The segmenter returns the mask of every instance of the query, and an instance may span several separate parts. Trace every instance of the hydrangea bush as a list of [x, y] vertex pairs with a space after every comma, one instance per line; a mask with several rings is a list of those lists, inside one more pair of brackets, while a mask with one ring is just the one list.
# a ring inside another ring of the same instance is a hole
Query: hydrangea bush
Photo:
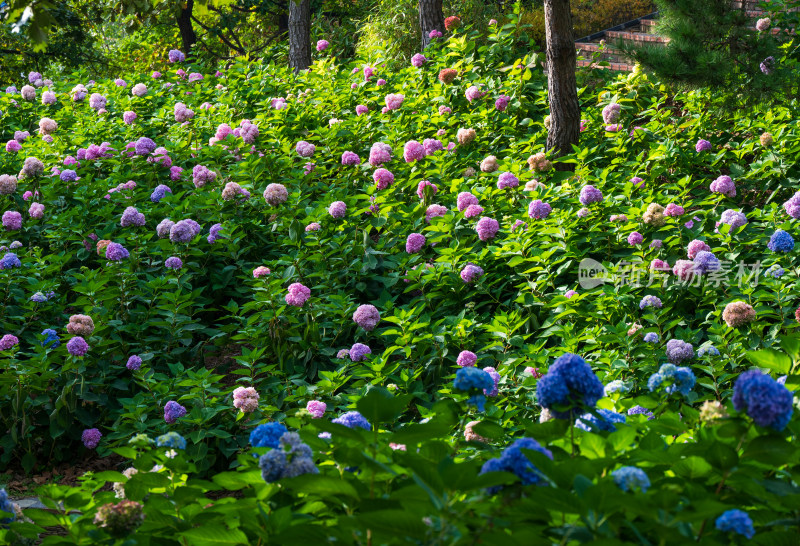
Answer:
[[450, 18], [445, 33], [403, 70], [388, 70], [370, 58], [344, 65], [322, 52], [337, 45], [320, 40], [311, 70], [293, 76], [283, 66], [235, 61], [223, 71], [188, 63], [184, 55], [169, 51], [170, 70], [155, 78], [139, 72], [90, 83], [80, 76], [47, 85], [47, 100], [30, 101], [13, 87], [0, 95], [0, 200], [3, 230], [0, 234], [0, 464], [32, 473], [60, 461], [115, 454], [127, 461], [116, 470], [88, 475], [75, 487], [46, 485], [38, 493], [59, 512], [11, 513], [8, 497], [0, 494], [0, 540], [36, 536], [44, 526], [64, 528], [44, 543], [88, 543], [127, 537], [137, 543], [396, 543], [399, 537], [421, 544], [563, 542], [727, 543], [735, 534], [770, 544], [796, 540], [797, 450], [794, 392], [800, 387], [794, 227], [800, 217], [797, 113], [790, 104], [709, 116], [706, 90], [670, 94], [639, 72], [613, 78], [592, 72], [592, 85], [581, 86], [582, 132], [573, 172], [555, 171], [546, 151], [546, 84], [538, 55], [507, 62], [514, 25], [493, 26], [488, 44], [477, 47], [469, 28]]

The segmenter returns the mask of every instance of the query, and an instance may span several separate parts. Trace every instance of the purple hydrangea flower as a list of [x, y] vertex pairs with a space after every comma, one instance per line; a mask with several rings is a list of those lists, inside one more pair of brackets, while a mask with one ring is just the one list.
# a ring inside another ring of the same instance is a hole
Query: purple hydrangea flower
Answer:
[[164, 408], [164, 419], [167, 424], [171, 424], [181, 417], [185, 416], [187, 412], [186, 408], [177, 402], [170, 400], [166, 404]]
[[758, 370], [751, 370], [741, 374], [734, 385], [733, 405], [737, 411], [746, 413], [759, 426], [772, 428], [780, 432], [784, 429], [791, 419], [793, 410], [793, 398], [790, 391], [769, 376], [762, 373]]
[[310, 298], [311, 292], [309, 288], [300, 283], [293, 283], [288, 288], [285, 300], [287, 304], [298, 307], [302, 307], [306, 301]]
[[349, 351], [349, 356], [352, 362], [357, 362], [365, 359], [367, 354], [371, 354], [371, 349], [367, 345], [359, 343], [355, 343]]
[[406, 249], [407, 253], [412, 254], [419, 252], [426, 244], [426, 240], [425, 236], [419, 233], [411, 233], [407, 238], [406, 245]]
[[166, 259], [164, 264], [166, 268], [170, 269], [177, 270], [181, 269], [183, 265], [182, 260], [178, 257], [173, 256]]
[[480, 267], [473, 264], [469, 263], [460, 271], [460, 276], [465, 283], [470, 284], [479, 278], [484, 274], [484, 270]]
[[681, 340], [675, 339], [670, 339], [666, 345], [666, 355], [669, 361], [675, 364], [679, 364], [694, 357], [694, 351], [692, 345]]
[[90, 347], [83, 337], [79, 336], [75, 336], [67, 342], [67, 349], [70, 354], [74, 356], [81, 357], [85, 355], [88, 351]]
[[88, 449], [94, 449], [98, 446], [101, 439], [103, 435], [97, 428], [85, 429], [82, 434], [81, 439], [84, 445]]
[[129, 251], [122, 245], [118, 243], [110, 242], [106, 248], [106, 258], [112, 261], [120, 261], [129, 257]]
[[132, 371], [136, 371], [140, 369], [142, 362], [142, 358], [137, 355], [133, 355], [129, 357], [129, 358], [126, 364], [126, 368]]
[[471, 367], [475, 366], [478, 358], [476, 354], [470, 351], [461, 351], [458, 356], [456, 362], [458, 366], [462, 367]]
[[498, 221], [488, 217], [483, 217], [476, 223], [476, 230], [481, 241], [486, 241], [495, 237], [497, 232], [499, 229], [499, 225]]
[[380, 314], [378, 310], [374, 305], [366, 304], [358, 307], [352, 317], [355, 322], [366, 331], [372, 331], [376, 326], [380, 320]]

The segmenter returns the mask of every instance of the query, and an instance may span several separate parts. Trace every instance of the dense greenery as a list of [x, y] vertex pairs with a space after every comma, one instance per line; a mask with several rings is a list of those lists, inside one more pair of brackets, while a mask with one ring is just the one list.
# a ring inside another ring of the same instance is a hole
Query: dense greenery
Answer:
[[[759, 544], [794, 544], [800, 518], [797, 435], [800, 431], [790, 392], [800, 388], [800, 339], [795, 318], [798, 265], [793, 239], [800, 203], [792, 200], [800, 177], [798, 107], [793, 99], [720, 115], [721, 94], [702, 89], [677, 94], [640, 72], [613, 78], [599, 70], [579, 74], [584, 126], [572, 173], [552, 171], [542, 153], [548, 124], [545, 85], [539, 56], [512, 57], [517, 15], [506, 26], [491, 26], [484, 46], [469, 27], [455, 27], [425, 52], [426, 62], [391, 71], [367, 59], [338, 62], [336, 43], [316, 54], [311, 70], [294, 76], [281, 64], [237, 60], [221, 72], [162, 53], [163, 75], [127, 72], [91, 83], [80, 74], [50, 82], [36, 74], [0, 96], [0, 174], [25, 176], [0, 179], [3, 222], [0, 280], [0, 408], [2, 467], [35, 472], [58, 461], [115, 454], [126, 460], [114, 471], [86, 475], [77, 487], [45, 485], [36, 492], [51, 510], [27, 510], [0, 530], [2, 541], [33, 539], [50, 527], [67, 533], [45, 536], [43, 544], [306, 544], [602, 543], [723, 544], [744, 540], [750, 528], [728, 510], [747, 511]], [[611, 279], [596, 286], [578, 282], [582, 261], [591, 258], [604, 266]], [[164, 219], [197, 221], [200, 233], [186, 222], [165, 230]], [[469, 191], [483, 210], [464, 208]], [[43, 105], [45, 86], [56, 101]]]

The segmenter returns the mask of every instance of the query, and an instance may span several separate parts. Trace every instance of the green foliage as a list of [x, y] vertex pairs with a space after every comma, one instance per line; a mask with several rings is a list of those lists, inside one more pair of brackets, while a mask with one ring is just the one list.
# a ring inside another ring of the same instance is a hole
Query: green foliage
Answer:
[[[122, 72], [127, 87], [77, 74], [54, 81], [55, 105], [23, 100], [19, 93], [0, 94], [0, 142], [28, 129], [21, 153], [0, 152], [0, 173], [19, 173], [27, 156], [43, 160], [45, 175], [20, 179], [16, 190], [0, 197], [4, 211], [27, 211], [33, 199], [46, 206], [43, 218], [24, 217], [22, 229], [2, 232], [0, 243], [18, 254], [23, 267], [0, 269], [0, 333], [16, 335], [21, 343], [0, 352], [0, 462], [6, 468], [34, 473], [60, 461], [93, 457], [79, 439], [87, 427], [103, 432], [97, 453], [127, 460], [113, 471], [85, 476], [76, 487], [45, 485], [36, 492], [48, 506], [0, 529], [0, 542], [41, 537], [43, 544], [292, 544], [315, 543], [525, 544], [542, 542], [724, 544], [736, 539], [713, 525], [721, 513], [737, 507], [752, 515], [759, 543], [791, 543], [799, 514], [797, 416], [781, 432], [757, 426], [730, 402], [735, 380], [752, 366], [786, 378], [788, 389], [800, 389], [796, 253], [772, 254], [765, 245], [776, 228], [792, 232], [797, 222], [781, 208], [800, 180], [797, 106], [789, 101], [712, 115], [712, 90], [676, 93], [638, 72], [579, 90], [586, 128], [573, 155], [575, 173], [531, 172], [525, 161], [545, 145], [546, 83], [536, 55], [514, 57], [522, 10], [482, 39], [477, 31], [462, 27], [430, 47], [424, 67], [382, 68], [365, 82], [362, 67], [374, 57], [340, 64], [335, 50], [317, 53], [311, 70], [294, 75], [283, 65], [235, 59], [220, 76], [199, 61], [170, 66], [158, 80], [146, 72]], [[604, 384], [619, 380], [628, 388], [601, 398], [597, 409], [625, 413], [637, 404], [654, 415], [632, 414], [613, 431], [583, 431], [568, 420], [544, 420], [530, 366], [542, 373], [566, 350], [583, 355]], [[309, 445], [318, 472], [266, 483], [257, 464], [269, 448], [251, 448], [248, 437], [257, 425], [280, 421]], [[727, 264], [761, 265], [758, 282], [730, 265], [726, 282], [649, 279], [652, 259], [682, 260], [692, 239], [701, 239]], [[674, 338], [720, 350], [687, 360], [698, 382], [686, 397], [647, 388], [648, 378], [666, 362], [664, 343]], [[498, 392], [479, 413], [452, 384], [458, 354], [467, 349], [499, 374]], [[517, 473], [480, 471], [520, 437], [534, 438], [553, 455], [523, 449], [541, 484], [524, 486]], [[94, 518], [122, 494], [143, 505], [144, 521], [126, 538], [116, 538]], [[479, 198], [485, 216], [499, 220], [500, 232], [483, 242], [457, 205], [457, 195], [468, 190]], [[631, 282], [626, 264], [637, 263], [642, 281], [580, 287], [579, 264], [588, 257]], [[477, 138], [408, 163], [402, 157], [405, 142], [439, 138], [447, 144], [472, 127]], [[392, 147], [393, 186], [378, 191], [366, 158], [376, 141]], [[83, 357], [68, 354], [66, 323], [76, 313], [91, 315], [95, 326]], [[163, 164], [127, 154], [126, 144], [151, 137], [184, 172], [174, 181]], [[108, 158], [80, 160], [75, 183], [50, 175], [81, 149], [106, 141], [116, 150]], [[187, 244], [158, 237], [155, 227], [164, 219], [195, 219], [204, 230]], [[649, 490], [622, 491], [611, 473], [632, 465], [648, 474]], [[731, 301], [747, 301], [757, 314], [751, 323], [731, 329], [721, 315]], [[687, 211], [654, 226], [641, 220], [650, 203], [682, 205]], [[108, 98], [104, 114], [69, 96], [79, 81]], [[241, 129], [245, 118], [260, 128], [253, 144], [232, 134], [210, 143], [222, 123]], [[260, 398], [253, 412], [240, 411], [231, 400], [236, 387], [254, 387]], [[375, 305], [382, 319], [368, 332], [351, 318], [361, 304]], [[744, 209], [749, 223], [734, 232], [717, 223], [725, 209]], [[358, 411], [372, 422], [370, 431], [330, 422], [347, 411]], [[300, 307], [286, 304], [287, 287], [296, 281], [310, 288], [311, 298]], [[725, 197], [707, 188], [723, 172], [735, 177], [737, 196]], [[181, 433], [188, 446], [173, 451], [147, 441], [169, 431]], [[601, 109], [619, 103], [624, 130], [607, 132]], [[287, 202], [270, 206], [261, 195], [272, 182], [287, 186]], [[337, 355], [357, 342], [369, 345], [372, 353], [357, 363]], [[580, 191], [589, 182], [605, 196], [581, 213]], [[215, 180], [198, 187], [188, 173], [198, 164], [217, 172]], [[145, 214], [145, 226], [121, 226], [120, 217], [129, 205]], [[548, 219], [530, 219], [527, 205], [538, 198], [553, 206]], [[110, 261], [98, 241], [122, 243], [131, 257]], [[182, 404], [188, 414], [167, 425], [162, 413], [168, 400]], [[424, 233], [428, 244], [416, 255], [404, 251], [409, 233]], [[51, 144], [35, 131], [45, 116], [59, 122]], [[252, 197], [223, 199], [221, 190], [229, 183], [240, 184]], [[182, 101], [196, 113], [188, 123], [176, 122], [173, 108]], [[405, 95], [401, 108], [380, 114], [390, 92]], [[467, 285], [459, 274], [471, 262], [485, 273]], [[325, 401], [327, 414], [315, 420], [306, 409], [308, 401]], [[56, 329], [63, 345], [42, 347], [44, 328]], [[295, 147], [301, 139], [317, 146], [312, 158], [299, 157]], [[517, 188], [497, 188], [502, 171], [521, 179]], [[334, 220], [327, 209], [336, 200], [347, 204], [346, 217]], [[658, 295], [662, 308], [640, 308], [644, 295]], [[157, 203], [149, 197], [159, 183], [173, 190]], [[480, 84], [487, 95], [469, 102], [464, 92]], [[458, 72], [450, 85], [436, 78], [444, 67]], [[360, 165], [341, 165], [346, 150], [362, 157]], [[423, 179], [436, 184], [437, 193], [416, 194]], [[176, 74], [177, 67], [204, 77], [192, 83]], [[208, 229], [221, 223], [221, 240], [207, 241]], [[165, 269], [166, 258], [181, 257], [182, 270]], [[772, 264], [786, 268], [783, 277], [762, 274]], [[699, 138], [711, 140], [711, 152], [694, 151]], [[425, 218], [431, 204], [443, 205], [444, 215]], [[126, 369], [129, 355], [141, 356], [141, 369]], [[490, 154], [500, 169], [477, 170]], [[139, 81], [150, 88], [144, 97], [130, 94]], [[632, 231], [642, 232], [646, 244], [628, 244]], [[511, 97], [507, 110], [494, 107], [499, 95]], [[131, 126], [121, 119], [126, 110], [139, 115]], [[643, 342], [644, 333], [658, 333], [658, 344]], [[30, 296], [51, 291], [55, 297], [37, 302]], [[273, 108], [273, 97], [286, 98], [286, 109]], [[258, 266], [270, 267], [270, 275], [254, 278]], [[136, 188], [117, 189], [131, 179]]]

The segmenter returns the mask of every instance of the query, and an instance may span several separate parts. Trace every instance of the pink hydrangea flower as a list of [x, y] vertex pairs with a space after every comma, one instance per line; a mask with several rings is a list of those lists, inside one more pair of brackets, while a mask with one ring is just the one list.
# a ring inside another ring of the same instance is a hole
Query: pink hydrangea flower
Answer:
[[288, 287], [288, 291], [285, 297], [285, 300], [287, 304], [298, 307], [302, 307], [306, 301], [310, 298], [311, 292], [309, 288], [300, 283], [293, 283]]
[[[318, 419], [322, 417], [326, 411], [327, 407], [326, 403], [319, 401], [312, 400], [308, 402], [306, 407], [307, 411], [311, 414], [312, 418]], [[343, 350], [346, 352], [348, 350]]]

